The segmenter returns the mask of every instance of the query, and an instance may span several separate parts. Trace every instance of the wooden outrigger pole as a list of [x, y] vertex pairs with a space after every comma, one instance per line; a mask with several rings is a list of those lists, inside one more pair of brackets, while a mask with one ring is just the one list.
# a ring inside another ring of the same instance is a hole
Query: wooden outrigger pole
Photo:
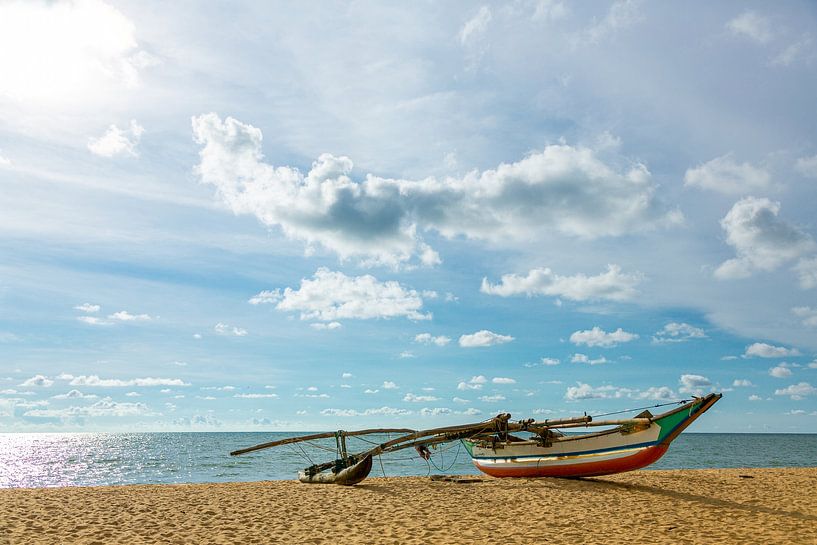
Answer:
[[[413, 447], [427, 460], [429, 455], [428, 446], [462, 440], [478, 469], [493, 476], [574, 476], [597, 475], [626, 471], [652, 463], [665, 452], [670, 442], [688, 425], [720, 399], [721, 394], [710, 394], [704, 397], [678, 402], [680, 407], [657, 416], [646, 411], [631, 419], [595, 420], [589, 415], [559, 419], [511, 421], [507, 412], [481, 422], [421, 430], [402, 428], [379, 428], [351, 431], [326, 432], [268, 442], [234, 451], [230, 455], [238, 455], [283, 445], [335, 437], [339, 457], [333, 461], [312, 465], [299, 473], [299, 480], [306, 483], [357, 484], [367, 477], [372, 467], [372, 457]], [[346, 437], [392, 433], [403, 434], [362, 452], [349, 455], [346, 446]], [[584, 427], [611, 427], [612, 429], [580, 435], [565, 436], [557, 430]], [[505, 471], [508, 464], [518, 469], [528, 463], [533, 463], [533, 469], [522, 473]], [[524, 431], [533, 435], [528, 439], [523, 439], [509, 434]], [[608, 459], [616, 461], [606, 465], [602, 462]], [[578, 460], [570, 465], [563, 461]]]

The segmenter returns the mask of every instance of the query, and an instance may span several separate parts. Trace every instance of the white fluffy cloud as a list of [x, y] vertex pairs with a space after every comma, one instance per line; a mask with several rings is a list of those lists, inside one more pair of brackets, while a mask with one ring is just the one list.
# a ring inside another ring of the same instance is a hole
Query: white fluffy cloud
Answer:
[[515, 384], [516, 380], [512, 378], [506, 377], [494, 377], [491, 382], [494, 384]]
[[78, 390], [72, 388], [69, 392], [52, 396], [53, 399], [91, 399], [99, 397], [93, 394], [84, 394]]
[[784, 347], [771, 345], [766, 343], [754, 343], [746, 347], [744, 357], [778, 358], [794, 356], [799, 356], [800, 352], [794, 348], [790, 349]]
[[770, 367], [768, 374], [773, 377], [778, 378], [786, 378], [791, 376], [792, 372], [789, 367], [785, 364], [781, 364], [771, 368]]
[[414, 341], [418, 343], [425, 344], [434, 344], [438, 346], [444, 346], [450, 343], [451, 339], [446, 336], [434, 336], [429, 333], [422, 333], [417, 335], [416, 334]]
[[710, 388], [712, 386], [712, 382], [705, 376], [693, 374], [682, 374], [679, 380], [680, 387], [678, 392], [696, 395], [701, 395], [706, 388]]
[[384, 381], [382, 385], [382, 388], [387, 389], [398, 389], [398, 385], [395, 382], [391, 381]]
[[403, 399], [404, 402], [430, 402], [439, 400], [439, 398], [434, 396], [420, 395], [416, 395], [412, 393], [406, 393]]
[[722, 263], [715, 271], [715, 276], [720, 279], [743, 278], [750, 276], [756, 270], [770, 271], [787, 262], [814, 251], [817, 246], [811, 236], [798, 228], [778, 218], [780, 203], [764, 198], [747, 197], [736, 202], [720, 223], [727, 236], [727, 243], [735, 248], [737, 256]]
[[817, 155], [809, 157], [803, 157], [798, 159], [795, 165], [796, 170], [801, 174], [808, 177], [817, 178]]
[[245, 329], [239, 327], [231, 326], [228, 324], [219, 322], [214, 326], [214, 330], [216, 334], [226, 336], [233, 336], [242, 337], [248, 335], [248, 331]]
[[799, 284], [802, 289], [812, 289], [817, 287], [817, 257], [800, 259], [794, 269], [798, 276]]
[[96, 155], [104, 157], [138, 157], [138, 147], [141, 137], [145, 129], [134, 120], [131, 120], [127, 129], [121, 129], [114, 125], [110, 125], [105, 134], [97, 138], [92, 138], [89, 142], [87, 148]]
[[734, 34], [740, 36], [744, 37], [761, 44], [767, 44], [772, 38], [771, 26], [767, 18], [751, 10], [743, 13], [726, 23], [726, 28]]
[[74, 406], [62, 409], [34, 409], [26, 412], [25, 416], [34, 417], [61, 418], [100, 417], [119, 417], [143, 415], [151, 414], [148, 408], [144, 403], [117, 402], [113, 401], [110, 397], [106, 397], [89, 406]]
[[655, 188], [648, 170], [640, 163], [621, 173], [604, 163], [591, 149], [554, 144], [517, 162], [499, 165], [496, 169], [470, 173], [462, 178], [428, 178], [418, 181], [382, 178], [369, 173], [361, 183], [350, 179], [353, 164], [349, 158], [322, 154], [306, 175], [291, 167], [275, 167], [263, 162], [261, 130], [228, 117], [225, 121], [213, 113], [192, 118], [194, 139], [203, 146], [197, 170], [203, 182], [214, 185], [222, 201], [237, 214], [252, 214], [266, 226], [277, 226], [290, 238], [321, 246], [344, 258], [359, 258], [364, 264], [398, 266], [415, 258], [426, 266], [440, 263], [439, 255], [422, 240], [422, 233], [431, 229], [450, 239], [458, 236], [489, 241], [529, 241], [531, 237], [553, 232], [585, 238], [621, 235], [679, 221], [679, 214], [662, 212], [654, 197]]
[[725, 155], [686, 171], [684, 179], [685, 185], [698, 187], [715, 191], [726, 194], [740, 195], [756, 191], [763, 191], [769, 189], [771, 182], [771, 177], [766, 170], [754, 166], [747, 162], [741, 163], [735, 162], [731, 155]]
[[112, 314], [107, 318], [114, 321], [127, 322], [149, 321], [153, 319], [149, 314], [137, 314], [135, 315], [128, 312], [128, 311], [123, 310]]
[[492, 13], [489, 7], [484, 5], [480, 7], [477, 13], [465, 23], [460, 31], [458, 36], [461, 44], [465, 45], [474, 40], [485, 31], [492, 18]]
[[613, 399], [637, 396], [640, 391], [636, 390], [609, 385], [594, 387], [588, 384], [578, 382], [576, 386], [567, 387], [564, 397], [566, 401], [576, 401], [590, 399]]
[[189, 386], [189, 384], [180, 379], [147, 377], [123, 380], [119, 379], [103, 379], [96, 375], [81, 376], [62, 375], [61, 378], [68, 380], [70, 385], [75, 386], [102, 387], [123, 387], [142, 386], [146, 387], [155, 386]]
[[298, 311], [302, 320], [336, 321], [342, 319], [366, 319], [404, 317], [414, 320], [426, 320], [432, 318], [430, 313], [421, 313], [424, 304], [421, 294], [414, 290], [405, 288], [396, 281], [379, 282], [374, 276], [368, 275], [350, 277], [340, 272], [334, 272], [324, 268], [319, 268], [311, 279], [302, 279], [300, 289], [286, 288], [281, 294], [279, 290], [262, 292], [255, 297], [264, 300], [259, 302], [275, 304], [278, 311]]
[[608, 363], [608, 360], [603, 356], [593, 359], [589, 358], [586, 354], [576, 353], [571, 357], [571, 363], [583, 363], [591, 365], [596, 365]]
[[54, 381], [44, 376], [45, 375], [38, 374], [26, 380], [19, 385], [25, 387], [49, 387], [54, 384]]
[[800, 382], [800, 383], [786, 387], [786, 388], [775, 390], [775, 395], [782, 396], [788, 396], [793, 400], [800, 400], [809, 395], [817, 395], [817, 389], [806, 382]]
[[384, 406], [379, 408], [371, 408], [361, 411], [353, 409], [342, 409], [330, 408], [321, 410], [321, 414], [325, 416], [354, 417], [367, 416], [371, 416], [375, 415], [380, 416], [404, 416], [413, 414], [411, 410]]
[[800, 307], [795, 307], [791, 309], [792, 313], [798, 317], [802, 319], [802, 324], [811, 327], [817, 327], [817, 308], [812, 308], [808, 306], [804, 306]]
[[585, 345], [589, 347], [599, 346], [600, 347], [613, 347], [620, 343], [630, 342], [639, 338], [637, 334], [626, 332], [621, 328], [609, 333], [596, 326], [589, 330], [577, 331], [571, 334], [569, 341], [576, 345]]
[[495, 333], [488, 330], [481, 330], [471, 334], [464, 334], [459, 339], [459, 345], [466, 348], [479, 347], [487, 347], [510, 342], [514, 340], [514, 337]]
[[96, 304], [86, 303], [79, 305], [75, 306], [74, 309], [82, 312], [89, 313], [93, 313], [97, 312], [101, 310], [101, 306]]
[[0, 2], [0, 74], [0, 93], [24, 102], [61, 102], [81, 100], [91, 101], [116, 88], [131, 87], [137, 84], [140, 70], [158, 61], [145, 51], [138, 50], [135, 28], [132, 22], [114, 7], [100, 0], [85, 0], [74, 2]]
[[458, 383], [457, 390], [478, 390], [482, 389], [483, 385], [487, 383], [487, 378], [483, 375], [473, 376], [469, 381], [463, 381]]
[[707, 337], [703, 329], [684, 323], [670, 322], [663, 327], [660, 331], [656, 332], [652, 339], [653, 343], [659, 344], [684, 342], [693, 339], [698, 339]]
[[342, 327], [342, 323], [335, 321], [327, 323], [323, 323], [319, 322], [310, 324], [310, 327], [317, 330], [334, 330], [338, 329]]
[[607, 271], [594, 276], [587, 276], [581, 273], [571, 276], [561, 276], [554, 273], [548, 268], [531, 269], [526, 276], [511, 274], [503, 275], [499, 284], [490, 284], [486, 278], [482, 279], [481, 292], [506, 297], [513, 295], [525, 294], [529, 296], [538, 295], [554, 296], [576, 301], [601, 300], [622, 301], [632, 299], [637, 293], [635, 288], [644, 277], [641, 273], [628, 274], [622, 272], [618, 265], [607, 265]]
[[735, 379], [732, 384], [733, 387], [751, 387], [755, 385], [752, 382], [747, 379]]

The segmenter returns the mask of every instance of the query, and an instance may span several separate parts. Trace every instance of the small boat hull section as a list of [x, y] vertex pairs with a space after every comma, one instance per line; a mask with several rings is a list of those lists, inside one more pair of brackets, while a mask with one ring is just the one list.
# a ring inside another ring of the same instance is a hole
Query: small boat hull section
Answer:
[[654, 463], [665, 454], [672, 440], [696, 419], [720, 399], [721, 394], [711, 394], [702, 398], [697, 398], [678, 408], [653, 418], [647, 427], [635, 430], [622, 428], [610, 432], [590, 433], [583, 436], [567, 436], [556, 438], [548, 445], [536, 444], [529, 441], [482, 444], [463, 440], [475, 466], [482, 472], [495, 477], [585, 477], [606, 475], [639, 469]]
[[357, 484], [364, 480], [370, 474], [373, 464], [371, 455], [367, 455], [362, 460], [351, 466], [341, 470], [336, 473], [327, 471], [314, 474], [309, 474], [304, 471], [299, 472], [299, 481], [303, 483], [312, 484], [333, 484], [349, 486]]

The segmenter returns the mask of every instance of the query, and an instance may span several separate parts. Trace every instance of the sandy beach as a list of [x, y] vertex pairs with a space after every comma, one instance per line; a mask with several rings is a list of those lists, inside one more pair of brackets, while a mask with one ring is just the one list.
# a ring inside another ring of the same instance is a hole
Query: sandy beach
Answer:
[[484, 479], [475, 483], [437, 482], [421, 477], [372, 478], [357, 486], [307, 485], [292, 481], [190, 485], [151, 485], [0, 490], [0, 543], [72, 543], [95, 544], [124, 543], [390, 543], [418, 544], [439, 543], [495, 543], [518, 544], [543, 543], [817, 543], [817, 468], [644, 471], [584, 480], [543, 479], [539, 480]]

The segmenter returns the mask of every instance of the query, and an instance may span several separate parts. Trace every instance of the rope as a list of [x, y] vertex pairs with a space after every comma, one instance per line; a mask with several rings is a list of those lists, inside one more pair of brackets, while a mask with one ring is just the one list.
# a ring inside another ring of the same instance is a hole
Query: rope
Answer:
[[683, 400], [675, 401], [659, 404], [648, 406], [627, 409], [595, 415], [592, 415], [592, 418], [596, 418], [613, 415], [632, 412], [638, 411], [646, 409], [655, 408], [672, 405], [681, 404], [691, 401], [691, 399], [685, 399]]

